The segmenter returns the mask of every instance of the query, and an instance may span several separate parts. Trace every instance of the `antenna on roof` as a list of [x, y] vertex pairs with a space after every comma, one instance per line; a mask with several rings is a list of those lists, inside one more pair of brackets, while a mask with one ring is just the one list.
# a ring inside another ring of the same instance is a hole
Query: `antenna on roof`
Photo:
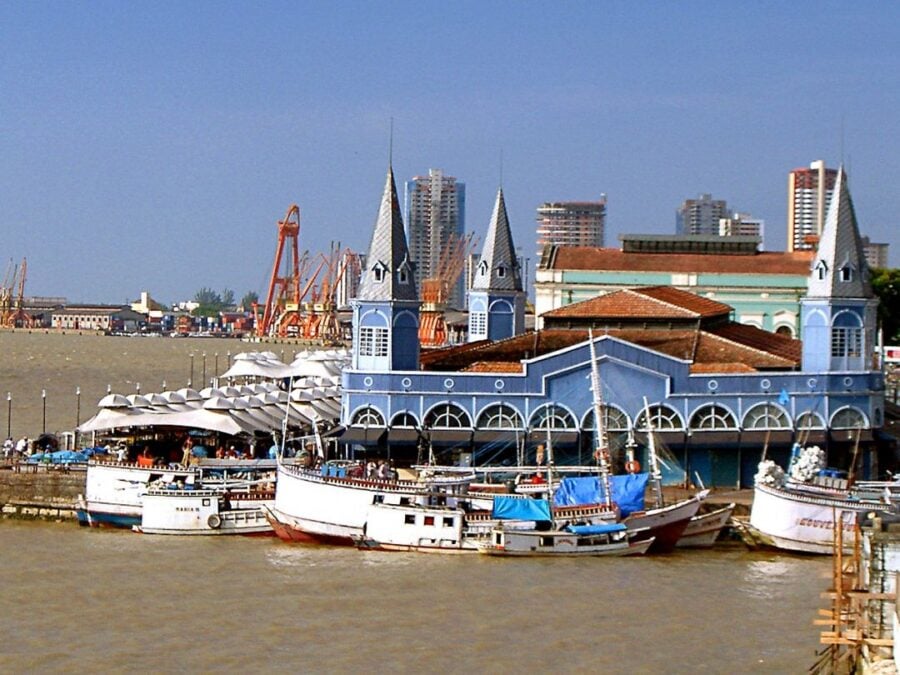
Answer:
[[845, 117], [842, 113], [840, 123], [840, 165], [843, 166], [844, 164], [844, 157], [845, 135]]

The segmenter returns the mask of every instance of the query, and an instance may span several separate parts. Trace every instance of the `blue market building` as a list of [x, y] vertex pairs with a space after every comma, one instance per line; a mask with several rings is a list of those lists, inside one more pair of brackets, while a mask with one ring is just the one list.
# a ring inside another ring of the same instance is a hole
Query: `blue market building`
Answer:
[[735, 322], [729, 306], [669, 287], [638, 288], [570, 305], [545, 314], [543, 330], [524, 332], [524, 292], [501, 188], [498, 192], [469, 299], [469, 343], [435, 350], [421, 351], [417, 336], [420, 305], [393, 176], [389, 169], [358, 296], [353, 303], [353, 357], [343, 376], [342, 410], [343, 440], [350, 449], [413, 463], [434, 456], [439, 462], [533, 464], [540, 443], [552, 442], [557, 463], [590, 463], [594, 444], [589, 336], [593, 336], [602, 389], [604, 427], [609, 433], [614, 461], [622, 466], [628, 449], [644, 460], [647, 428], [655, 429], [676, 462], [668, 462], [667, 479], [719, 486], [750, 486], [762, 453], [785, 464], [793, 442], [825, 446], [832, 464], [846, 469], [854, 457], [866, 475], [877, 473], [889, 461], [884, 436], [884, 375], [875, 358], [876, 308], [845, 173], [841, 171], [801, 307], [804, 342]]

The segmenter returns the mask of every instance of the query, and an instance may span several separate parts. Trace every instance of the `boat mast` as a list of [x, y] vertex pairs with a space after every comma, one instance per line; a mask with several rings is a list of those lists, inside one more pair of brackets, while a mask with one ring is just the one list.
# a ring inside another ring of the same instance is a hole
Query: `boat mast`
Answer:
[[596, 434], [596, 444], [595, 457], [599, 467], [600, 477], [603, 483], [606, 507], [612, 508], [612, 502], [610, 476], [610, 461], [607, 435], [602, 420], [602, 399], [600, 379], [592, 330], [589, 328], [589, 338], [591, 361], [591, 386], [593, 394], [593, 403]]
[[660, 468], [656, 445], [656, 438], [649, 407], [648, 400], [644, 397], [645, 418], [647, 423], [648, 453], [648, 460], [650, 471], [650, 477], [653, 482], [656, 495], [656, 508], [663, 508], [662, 483], [662, 476]]

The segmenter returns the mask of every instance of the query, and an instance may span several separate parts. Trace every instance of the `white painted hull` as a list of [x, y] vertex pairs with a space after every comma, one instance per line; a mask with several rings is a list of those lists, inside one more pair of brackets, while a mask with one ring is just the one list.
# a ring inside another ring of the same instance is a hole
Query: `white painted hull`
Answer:
[[675, 544], [677, 548], [702, 548], [714, 546], [721, 532], [727, 524], [735, 508], [734, 503], [725, 507], [706, 513], [695, 515], [688, 524], [684, 532]]
[[272, 499], [242, 499], [231, 495], [226, 503], [219, 492], [205, 490], [197, 491], [174, 490], [170, 491], [150, 491], [145, 495], [141, 523], [135, 530], [146, 534], [185, 535], [251, 535], [274, 534], [262, 507], [272, 505]]
[[284, 528], [275, 527], [276, 532], [283, 540], [304, 541], [298, 533], [308, 534], [310, 541], [322, 541], [326, 543], [353, 544], [353, 539], [363, 536], [370, 506], [380, 502], [398, 503], [403, 497], [412, 500], [427, 494], [430, 488], [427, 484], [410, 481], [372, 481], [344, 478], [325, 478], [316, 473], [285, 465], [279, 465], [275, 501], [270, 513]]
[[784, 550], [820, 554], [831, 554], [834, 549], [834, 531], [836, 522], [840, 522], [843, 529], [844, 550], [850, 552], [853, 545], [853, 535], [857, 514], [873, 511], [884, 511], [890, 508], [888, 504], [872, 501], [848, 500], [845, 493], [834, 492], [830, 495], [823, 493], [805, 493], [801, 490], [779, 488], [757, 485], [754, 490], [754, 498], [749, 521], [755, 535], [763, 544]]
[[186, 480], [188, 476], [193, 474], [193, 470], [141, 467], [135, 464], [117, 464], [97, 462], [90, 462], [86, 471], [85, 492], [83, 499], [83, 512], [79, 512], [79, 519], [83, 524], [121, 526], [130, 527], [141, 520], [143, 497], [147, 491], [149, 483], [161, 479], [171, 482], [178, 480]]

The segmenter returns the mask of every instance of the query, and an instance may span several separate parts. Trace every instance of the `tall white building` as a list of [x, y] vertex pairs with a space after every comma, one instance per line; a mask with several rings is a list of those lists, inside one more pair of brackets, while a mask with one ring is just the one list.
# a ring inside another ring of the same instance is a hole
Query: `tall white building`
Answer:
[[686, 199], [676, 213], [676, 235], [719, 235], [719, 220], [730, 216], [726, 201], [713, 199], [710, 194], [702, 194], [696, 199]]
[[826, 168], [824, 160], [818, 160], [811, 163], [809, 169], [800, 168], [790, 171], [788, 181], [788, 218], [787, 247], [788, 251], [805, 250], [814, 250], [822, 232], [828, 207], [834, 188], [838, 171]]
[[760, 251], [764, 249], [764, 234], [765, 222], [761, 219], [755, 218], [749, 214], [745, 213], [734, 212], [730, 217], [720, 219], [718, 234], [721, 236], [750, 236], [759, 238], [761, 241]]
[[[441, 256], [453, 239], [459, 239], [465, 236], [465, 184], [450, 176], [446, 176], [440, 169], [430, 169], [427, 176], [417, 176], [405, 183], [405, 211], [406, 231], [411, 259], [415, 264], [414, 276], [418, 288], [422, 288], [424, 280], [432, 277], [438, 273]], [[463, 307], [465, 281], [461, 276], [452, 287], [449, 303], [454, 307]]]
[[537, 208], [537, 251], [539, 259], [545, 249], [553, 245], [562, 246], [587, 246], [602, 247], [604, 243], [607, 200], [606, 194], [602, 194], [600, 200], [579, 202], [570, 201], [562, 202], [546, 202]]

